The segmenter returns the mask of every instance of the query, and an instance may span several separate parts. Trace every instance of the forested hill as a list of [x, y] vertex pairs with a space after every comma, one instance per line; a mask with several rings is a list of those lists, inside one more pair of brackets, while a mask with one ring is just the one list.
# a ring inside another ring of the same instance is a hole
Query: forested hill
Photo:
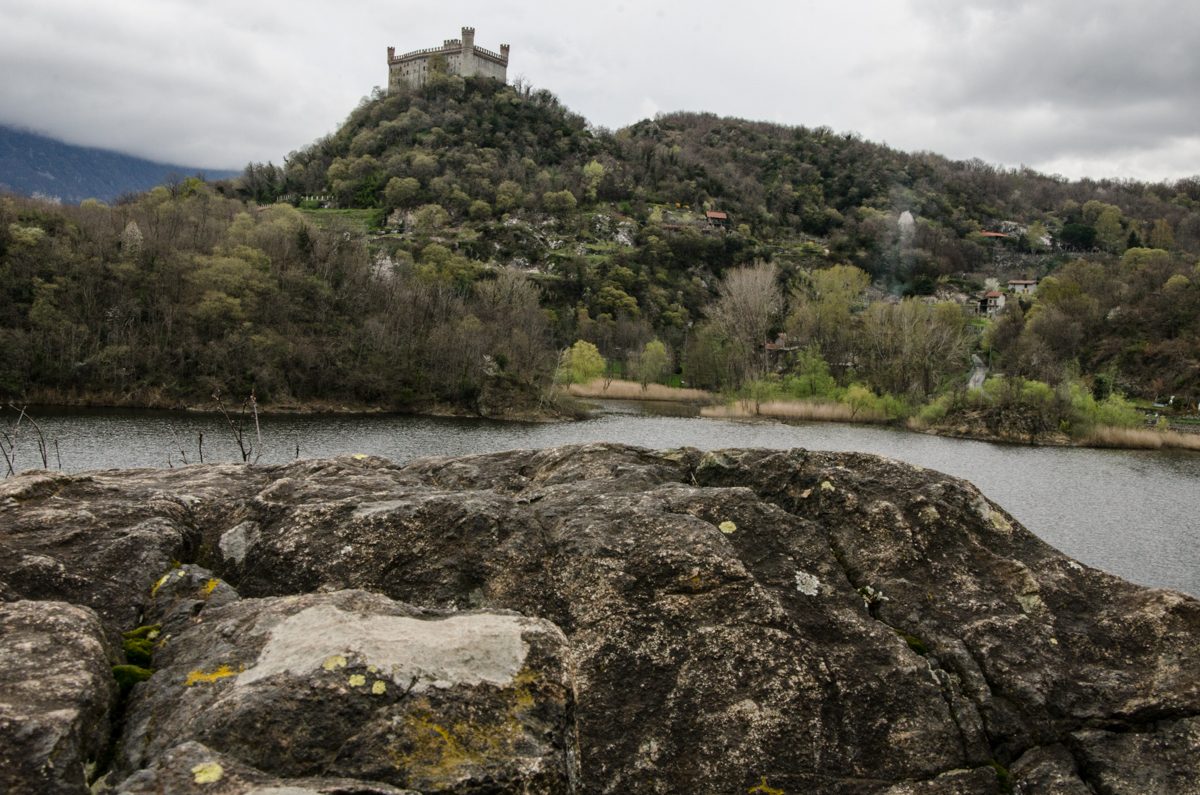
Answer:
[[[6, 189], [27, 195], [40, 194], [74, 204], [89, 198], [112, 202], [123, 193], [144, 191], [159, 185], [172, 173], [187, 175], [197, 173], [197, 168], [159, 163], [103, 149], [70, 145], [42, 135], [0, 126], [0, 190]], [[236, 175], [231, 171], [209, 170], [205, 175], [211, 179], [221, 179]]]
[[[1076, 251], [1098, 249], [1118, 254], [1131, 244], [1149, 244], [1159, 223], [1158, 244], [1200, 253], [1200, 177], [1155, 184], [1108, 180], [1068, 180], [1023, 169], [1004, 169], [979, 161], [953, 161], [932, 153], [906, 153], [825, 128], [794, 127], [693, 113], [670, 113], [614, 132], [593, 128], [581, 117], [567, 111], [550, 92], [449, 77], [428, 90], [364, 102], [337, 133], [291, 155], [285, 168], [260, 177], [255, 188], [261, 200], [276, 194], [332, 192], [338, 207], [412, 208], [437, 202], [455, 217], [469, 218], [473, 202], [484, 202], [493, 217], [515, 209], [552, 210], [564, 189], [580, 204], [614, 203], [641, 223], [650, 219], [655, 204], [726, 212], [758, 240], [805, 234], [826, 238], [833, 258], [903, 282], [971, 270], [988, 261], [986, 232], [1012, 234], [1025, 249], [1038, 252], [1053, 244]], [[904, 257], [894, 244], [903, 231], [896, 224], [906, 210], [916, 220], [911, 248]]]
[[[959, 394], [976, 352], [1011, 380], [1036, 379], [1056, 414], [1038, 427], [1080, 427], [1089, 396], [1200, 396], [1200, 178], [1157, 184], [1066, 179], [893, 149], [835, 132], [677, 112], [612, 132], [592, 127], [547, 91], [434, 73], [423, 89], [364, 99], [335, 133], [289, 155], [282, 166], [250, 164], [237, 180], [175, 181], [109, 207], [93, 202], [69, 208], [13, 196], [0, 202], [0, 393], [51, 400], [86, 398], [141, 404], [203, 403], [215, 391], [285, 404], [322, 401], [403, 409], [439, 402], [482, 413], [541, 411], [556, 375], [598, 372], [580, 356], [639, 380], [678, 383], [724, 392], [853, 402], [853, 413], [901, 419], [940, 395]], [[1009, 294], [1004, 311], [978, 315], [979, 300], [1017, 279], [1041, 282], [1032, 295]]]

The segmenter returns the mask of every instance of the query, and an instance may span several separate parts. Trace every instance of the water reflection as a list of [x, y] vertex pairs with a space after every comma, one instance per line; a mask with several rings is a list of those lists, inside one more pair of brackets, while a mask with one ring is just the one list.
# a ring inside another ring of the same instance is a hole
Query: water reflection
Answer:
[[[747, 447], [853, 450], [880, 454], [969, 479], [1044, 540], [1082, 561], [1140, 583], [1200, 594], [1200, 523], [1197, 519], [1200, 455], [1181, 451], [1128, 451], [1029, 447], [927, 436], [890, 428], [824, 423], [789, 425], [697, 418], [694, 407], [665, 404], [600, 401], [601, 413], [589, 421], [564, 424], [510, 423], [470, 419], [385, 415], [329, 416], [263, 416], [264, 464], [295, 458], [350, 453], [376, 454], [401, 463], [426, 455], [460, 455], [591, 441], [614, 441], [657, 449], [688, 445], [704, 449]], [[204, 433], [204, 460], [240, 461], [241, 455], [222, 416], [203, 413], [130, 410], [38, 409], [35, 414], [47, 436], [57, 438], [64, 468], [71, 471], [120, 467], [161, 467], [199, 460], [199, 434]], [[19, 467], [41, 466], [28, 437], [20, 449]]]

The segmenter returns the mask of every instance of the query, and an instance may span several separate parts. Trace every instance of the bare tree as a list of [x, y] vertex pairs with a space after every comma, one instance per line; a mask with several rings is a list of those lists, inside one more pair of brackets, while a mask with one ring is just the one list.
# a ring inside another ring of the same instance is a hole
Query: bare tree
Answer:
[[736, 349], [735, 361], [744, 379], [759, 379], [766, 371], [766, 338], [782, 306], [782, 301], [776, 278], [777, 274], [775, 265], [759, 261], [753, 266], [730, 271], [720, 286], [718, 300], [707, 309], [710, 322], [721, 338]]

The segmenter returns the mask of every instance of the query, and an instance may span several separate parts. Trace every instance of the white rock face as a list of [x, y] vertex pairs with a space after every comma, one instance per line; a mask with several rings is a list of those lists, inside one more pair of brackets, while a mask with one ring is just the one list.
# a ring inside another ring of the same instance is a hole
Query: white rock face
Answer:
[[221, 535], [218, 543], [221, 553], [226, 559], [235, 561], [238, 565], [244, 561], [248, 549], [256, 540], [259, 527], [257, 522], [243, 522]]
[[457, 616], [440, 620], [426, 620], [395, 616], [349, 614], [329, 605], [317, 605], [289, 617], [274, 628], [254, 667], [238, 675], [237, 685], [244, 686], [283, 672], [303, 676], [327, 666], [345, 666], [348, 658], [356, 658], [360, 663], [377, 667], [382, 674], [390, 674], [394, 684], [419, 692], [430, 687], [445, 688], [460, 684], [476, 685], [486, 683], [502, 687], [511, 683], [523, 666], [529, 649], [521, 634], [529, 620], [520, 617], [486, 614]]

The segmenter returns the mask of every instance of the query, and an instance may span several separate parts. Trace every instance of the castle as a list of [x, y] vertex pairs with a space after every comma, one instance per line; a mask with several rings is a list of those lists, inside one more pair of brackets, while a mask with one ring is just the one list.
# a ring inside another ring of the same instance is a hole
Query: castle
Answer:
[[445, 58], [448, 75], [490, 77], [505, 82], [510, 47], [506, 44], [501, 45], [499, 54], [474, 46], [474, 27], [463, 27], [461, 40], [445, 40], [442, 47], [418, 50], [396, 57], [394, 47], [388, 47], [389, 91], [403, 83], [416, 88], [424, 84], [429, 67], [429, 59], [437, 54]]

